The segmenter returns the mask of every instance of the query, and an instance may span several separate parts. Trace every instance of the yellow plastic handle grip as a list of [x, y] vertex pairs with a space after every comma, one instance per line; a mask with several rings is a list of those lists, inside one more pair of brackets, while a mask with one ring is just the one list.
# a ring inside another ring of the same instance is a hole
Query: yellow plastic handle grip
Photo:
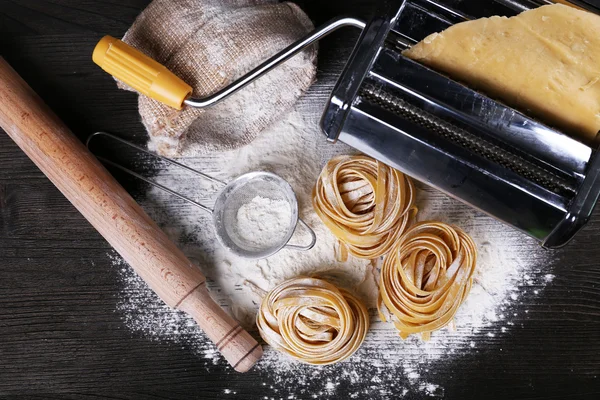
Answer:
[[118, 39], [110, 36], [105, 36], [98, 43], [93, 51], [92, 60], [105, 71], [141, 93], [178, 110], [182, 109], [184, 100], [193, 92], [191, 87], [161, 64]]

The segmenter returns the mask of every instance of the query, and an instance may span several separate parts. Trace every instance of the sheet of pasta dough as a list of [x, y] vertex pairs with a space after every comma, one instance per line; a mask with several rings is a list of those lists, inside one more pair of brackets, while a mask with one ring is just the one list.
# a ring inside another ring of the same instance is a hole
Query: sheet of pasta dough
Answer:
[[457, 24], [442, 32], [432, 34], [403, 54], [408, 57], [423, 63], [491, 96], [499, 98], [512, 106], [527, 112], [545, 122], [584, 140], [594, 139], [600, 128], [600, 16], [564, 5], [555, 4], [524, 12], [517, 16], [510, 18], [496, 16]]

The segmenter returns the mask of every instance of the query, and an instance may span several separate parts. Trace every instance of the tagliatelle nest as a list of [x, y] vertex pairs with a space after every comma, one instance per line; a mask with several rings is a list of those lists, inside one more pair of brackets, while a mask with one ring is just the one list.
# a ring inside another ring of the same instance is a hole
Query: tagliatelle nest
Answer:
[[341, 243], [340, 260], [345, 260], [348, 253], [358, 258], [367, 259], [374, 259], [386, 254], [398, 240], [408, 226], [411, 218], [417, 211], [414, 205], [415, 189], [411, 179], [399, 171], [367, 156], [339, 156], [330, 160], [321, 173], [313, 192], [313, 204], [315, 212]]
[[380, 279], [380, 296], [378, 304], [380, 319], [387, 321], [382, 309], [387, 309], [392, 315], [392, 321], [403, 339], [410, 335], [420, 333], [424, 340], [428, 340], [431, 332], [439, 329], [449, 324], [470, 291], [476, 266], [477, 252], [473, 240], [459, 228], [438, 222], [421, 222], [410, 228], [383, 261]]
[[320, 365], [332, 364], [350, 357], [364, 341], [369, 325], [369, 315], [367, 309], [354, 295], [323, 280], [314, 278], [300, 277], [282, 283], [267, 293], [263, 300], [257, 316], [257, 324], [261, 337], [275, 349], [307, 364]]

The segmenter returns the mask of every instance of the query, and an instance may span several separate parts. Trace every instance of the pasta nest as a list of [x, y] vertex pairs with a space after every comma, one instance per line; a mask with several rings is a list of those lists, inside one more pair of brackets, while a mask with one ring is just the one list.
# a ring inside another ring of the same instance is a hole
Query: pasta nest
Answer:
[[332, 364], [350, 357], [364, 341], [369, 325], [369, 316], [366, 307], [353, 295], [344, 289], [340, 289], [324, 280], [306, 277], [299, 277], [282, 283], [267, 293], [262, 302], [257, 317], [257, 324], [261, 337], [275, 349], [307, 364], [320, 365]]
[[431, 332], [440, 329], [452, 321], [459, 307], [470, 292], [476, 265], [477, 252], [473, 240], [459, 228], [438, 222], [421, 222], [410, 228], [384, 260], [382, 266], [380, 280], [380, 292], [378, 306], [380, 317], [385, 323], [386, 319], [382, 309], [387, 309], [392, 315], [393, 323], [404, 339], [412, 334], [421, 334], [424, 340], [429, 340]]
[[340, 253], [338, 257], [341, 261], [346, 261], [348, 253], [360, 259], [374, 259], [386, 254], [407, 228], [412, 215], [416, 214], [415, 199], [415, 188], [411, 179], [399, 171], [367, 156], [339, 156], [330, 160], [322, 171], [313, 192], [313, 205], [315, 212], [340, 242]]

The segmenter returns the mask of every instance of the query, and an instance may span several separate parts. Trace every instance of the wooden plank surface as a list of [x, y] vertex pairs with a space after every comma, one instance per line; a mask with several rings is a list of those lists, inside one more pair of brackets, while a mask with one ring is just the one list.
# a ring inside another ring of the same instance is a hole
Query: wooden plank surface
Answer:
[[[0, 133], [0, 398], [135, 399], [224, 398], [224, 388], [235, 392], [240, 399], [280, 398], [257, 383], [271, 380], [263, 371], [237, 375], [222, 362], [207, 369], [191, 350], [191, 344], [178, 345], [154, 341], [129, 331], [116, 311], [121, 284], [109, 256], [109, 246], [73, 208], [6, 135]], [[600, 216], [599, 212], [574, 243], [558, 253], [548, 269], [557, 277], [528, 307], [529, 312], [515, 321], [519, 327], [500, 339], [482, 338], [481, 351], [442, 363], [436, 375], [444, 385], [446, 398], [595, 399], [600, 397], [600, 298]], [[111, 79], [90, 62], [90, 53], [98, 39], [105, 34], [121, 36], [148, 1], [144, 0], [0, 0], [0, 52], [81, 139], [98, 130], [117, 132], [142, 144], [146, 135], [138, 118], [136, 95], [116, 90]], [[375, 3], [368, 0], [304, 1], [299, 2], [317, 24], [342, 13], [367, 18]], [[319, 82], [330, 82], [340, 72], [353, 40], [341, 32], [320, 44]], [[330, 87], [322, 83], [311, 90], [307, 102], [324, 102]], [[132, 180], [121, 179], [128, 190], [141, 200], [145, 188]], [[339, 399], [348, 398], [349, 387], [338, 390]], [[421, 398], [426, 394], [416, 394], [409, 398]]]

